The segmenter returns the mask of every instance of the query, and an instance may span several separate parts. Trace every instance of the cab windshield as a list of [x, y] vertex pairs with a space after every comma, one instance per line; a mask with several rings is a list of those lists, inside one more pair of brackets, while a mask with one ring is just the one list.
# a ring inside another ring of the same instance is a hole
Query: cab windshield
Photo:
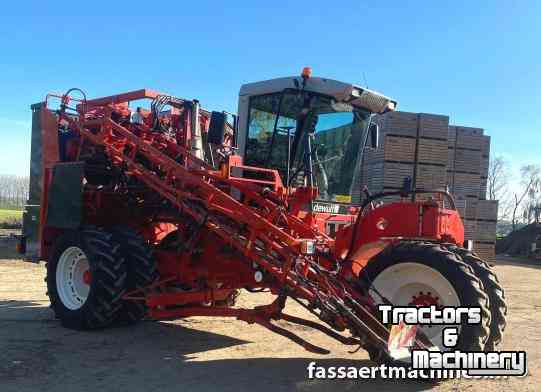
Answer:
[[319, 187], [319, 200], [351, 203], [353, 194], [359, 185], [361, 151], [370, 117], [369, 113], [345, 103], [336, 101], [330, 97], [305, 91], [294, 90], [278, 93], [251, 97], [245, 160], [246, 165], [277, 169], [285, 183], [293, 187], [311, 185]]

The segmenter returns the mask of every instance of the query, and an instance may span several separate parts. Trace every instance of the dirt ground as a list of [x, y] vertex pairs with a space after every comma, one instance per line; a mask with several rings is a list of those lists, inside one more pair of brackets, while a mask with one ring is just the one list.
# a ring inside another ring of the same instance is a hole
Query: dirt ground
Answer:
[[[363, 350], [350, 355], [347, 348], [319, 333], [297, 326], [282, 324], [305, 338], [332, 351], [328, 356], [311, 354], [284, 338], [257, 326], [226, 318], [192, 318], [169, 322], [146, 321], [132, 327], [113, 328], [94, 332], [77, 332], [62, 328], [48, 307], [44, 279], [44, 266], [18, 261], [5, 240], [0, 245], [0, 392], [51, 391], [200, 391], [287, 391], [291, 390], [306, 391], [416, 391], [427, 390], [450, 391], [539, 391], [540, 377], [541, 330], [539, 326], [541, 302], [541, 266], [512, 263], [508, 260], [500, 261], [496, 270], [505, 288], [510, 307], [509, 320], [502, 349], [528, 351], [529, 375], [521, 379], [493, 380], [454, 380], [434, 385], [416, 381], [384, 380], [308, 380], [306, 367], [311, 360], [325, 366], [368, 366], [372, 364]], [[247, 307], [271, 301], [267, 294], [242, 294], [239, 304]], [[289, 313], [303, 314], [303, 310], [288, 304]]]

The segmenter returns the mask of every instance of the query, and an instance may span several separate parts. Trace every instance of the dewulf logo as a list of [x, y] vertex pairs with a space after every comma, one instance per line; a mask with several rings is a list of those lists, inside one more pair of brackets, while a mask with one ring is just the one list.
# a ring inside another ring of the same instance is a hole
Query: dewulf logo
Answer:
[[339, 205], [335, 204], [326, 204], [314, 203], [313, 208], [313, 212], [318, 212], [336, 214], [339, 212]]

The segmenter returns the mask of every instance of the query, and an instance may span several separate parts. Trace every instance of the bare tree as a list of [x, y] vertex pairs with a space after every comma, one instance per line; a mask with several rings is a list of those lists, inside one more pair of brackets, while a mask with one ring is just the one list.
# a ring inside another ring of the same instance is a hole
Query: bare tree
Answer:
[[523, 210], [523, 215], [525, 223], [529, 224], [533, 222], [535, 223], [539, 223], [541, 215], [541, 180], [534, 183], [531, 187], [529, 191], [527, 196], [526, 203]]
[[513, 197], [514, 201], [512, 213], [512, 230], [515, 231], [517, 222], [517, 213], [526, 196], [531, 194], [532, 190], [541, 188], [541, 168], [537, 165], [526, 165], [521, 168], [521, 185], [522, 189], [518, 192], [513, 193]]
[[29, 177], [21, 177], [13, 175], [0, 175], [0, 208], [18, 209], [22, 209], [24, 206], [28, 197], [29, 185]]
[[499, 156], [495, 156], [490, 160], [487, 180], [488, 196], [488, 200], [498, 200], [502, 198], [503, 194], [507, 192], [508, 184], [509, 180], [508, 169], [508, 164], [503, 157]]
[[487, 198], [490, 200], [499, 200], [498, 217], [499, 220], [508, 220], [514, 207], [514, 204], [510, 197], [509, 190], [509, 166], [507, 161], [501, 156], [496, 156], [490, 160], [487, 179]]
[[507, 221], [511, 220], [512, 210], [513, 212], [514, 206], [514, 199], [509, 195], [505, 195], [500, 198], [498, 204], [498, 220], [503, 221]]

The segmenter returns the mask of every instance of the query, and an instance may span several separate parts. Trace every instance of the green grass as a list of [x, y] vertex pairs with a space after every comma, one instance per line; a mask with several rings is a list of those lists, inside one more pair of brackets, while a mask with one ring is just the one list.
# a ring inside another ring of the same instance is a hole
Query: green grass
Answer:
[[0, 222], [11, 222], [22, 219], [22, 210], [1, 209], [0, 210]]

